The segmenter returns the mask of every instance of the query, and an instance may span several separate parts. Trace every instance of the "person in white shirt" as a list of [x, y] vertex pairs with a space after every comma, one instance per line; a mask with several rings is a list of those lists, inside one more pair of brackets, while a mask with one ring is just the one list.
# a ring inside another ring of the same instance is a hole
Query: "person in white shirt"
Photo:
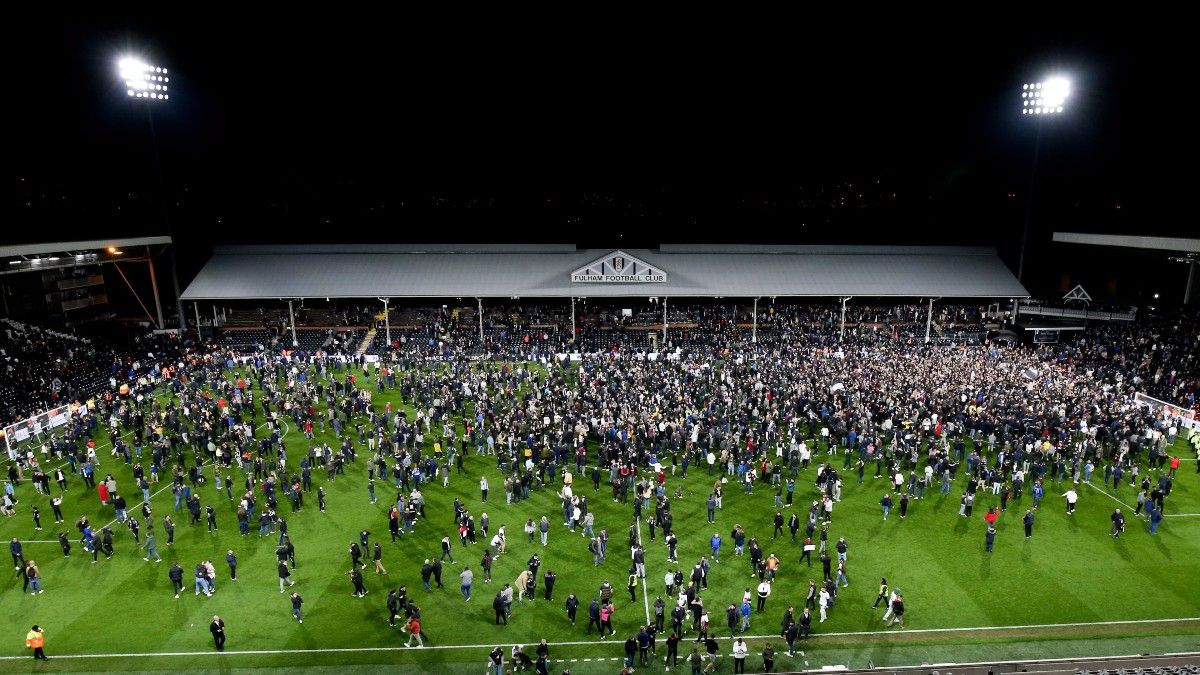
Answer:
[[743, 639], [739, 637], [732, 647], [732, 654], [735, 662], [734, 667], [734, 673], [745, 673], [745, 660], [748, 654], [748, 648]]
[[1069, 515], [1073, 515], [1078, 498], [1077, 492], [1073, 489], [1068, 489], [1063, 495], [1067, 501], [1067, 512]]
[[819, 593], [820, 622], [824, 622], [827, 617], [827, 610], [830, 596], [827, 590], [823, 586]]

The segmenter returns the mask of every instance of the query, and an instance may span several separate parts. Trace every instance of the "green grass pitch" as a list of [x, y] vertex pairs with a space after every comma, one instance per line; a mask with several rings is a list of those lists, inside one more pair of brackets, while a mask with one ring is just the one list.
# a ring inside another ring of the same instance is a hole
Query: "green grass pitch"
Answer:
[[[278, 537], [239, 536], [233, 504], [209, 482], [199, 492], [203, 504], [217, 506], [220, 531], [189, 525], [186, 509], [177, 515], [176, 544], [167, 548], [160, 520], [174, 508], [166, 479], [157, 485], [153, 505], [162, 564], [144, 562], [127, 529], [114, 526], [116, 556], [94, 564], [78, 543], [66, 559], [54, 540], [60, 528], [77, 542], [74, 520], [85, 513], [96, 525], [110, 522], [115, 513], [75, 476], [63, 503], [67, 523], [55, 526], [48, 497], [35, 493], [27, 480], [18, 487], [17, 515], [0, 520], [0, 536], [25, 540], [25, 555], [40, 564], [45, 594], [21, 594], [21, 581], [10, 574], [0, 587], [0, 671], [193, 671], [313, 667], [346, 672], [402, 663], [441, 673], [481, 673], [490, 647], [550, 640], [554, 672], [617, 673], [622, 640], [647, 621], [641, 587], [632, 603], [625, 589], [631, 505], [614, 503], [607, 485], [595, 492], [586, 476], [576, 478], [576, 492], [588, 495], [597, 524], [611, 533], [607, 562], [594, 568], [583, 537], [564, 528], [554, 489], [534, 490], [528, 500], [507, 506], [493, 457], [468, 456], [465, 475], [453, 474], [447, 489], [439, 479], [424, 486], [428, 516], [397, 544], [389, 543], [386, 512], [394, 491], [387, 480], [377, 482], [378, 504], [369, 504], [362, 447], [359, 460], [334, 482], [314, 471], [314, 482], [327, 490], [329, 508], [322, 514], [310, 495], [301, 513], [292, 514], [284, 496], [279, 501], [297, 550], [296, 587], [306, 601], [302, 626], [293, 620], [286, 594], [279, 594], [273, 550]], [[847, 537], [850, 586], [841, 590], [829, 617], [795, 660], [779, 654], [776, 671], [835, 664], [880, 665], [1174, 651], [1196, 644], [1200, 613], [1200, 515], [1167, 517], [1156, 536], [1149, 536], [1145, 522], [1131, 517], [1124, 537], [1109, 537], [1109, 515], [1119, 502], [1132, 506], [1135, 489], [1081, 485], [1078, 513], [1067, 517], [1060, 494], [1067, 486], [1050, 483], [1031, 540], [1024, 539], [1020, 519], [1031, 498], [1012, 502], [999, 520], [995, 552], [985, 553], [983, 511], [1000, 499], [981, 491], [972, 520], [957, 516], [962, 475], [949, 496], [932, 491], [901, 520], [897, 512], [883, 522], [878, 502], [886, 487], [869, 472], [862, 486], [850, 475], [833, 515], [829, 538]], [[727, 634], [722, 610], [753, 584], [747, 559], [734, 557], [729, 533], [736, 522], [783, 562], [765, 613], [753, 615], [750, 635], [769, 636], [779, 650], [779, 621], [787, 604], [801, 608], [808, 579], [820, 577], [819, 563], [811, 569], [799, 562], [800, 545], [786, 536], [772, 542], [773, 490], [764, 482], [750, 496], [731, 483], [715, 526], [706, 523], [704, 500], [716, 476], [693, 464], [687, 478], [668, 477], [668, 495], [681, 486], [686, 496], [671, 501], [683, 570], [707, 553], [713, 531], [727, 539], [703, 596], [718, 634]], [[465, 563], [478, 572], [483, 544], [461, 548], [452, 523], [451, 503], [457, 495], [476, 517], [486, 510], [494, 529], [506, 524], [510, 551], [497, 560], [491, 585], [477, 575], [473, 601], [465, 603], [458, 589], [458, 572]], [[513, 581], [534, 551], [558, 576], [554, 602], [538, 601], [515, 605], [507, 627], [493, 625], [492, 597], [500, 584]], [[403, 647], [407, 635], [387, 625], [384, 602], [388, 590], [404, 583], [420, 606], [431, 642], [423, 649]], [[347, 546], [364, 527], [383, 543], [387, 576], [364, 570], [368, 596], [352, 598]], [[605, 578], [616, 587], [615, 637], [602, 642], [585, 634], [587, 604]], [[907, 610], [905, 631], [885, 628], [872, 604], [881, 575], [904, 590]], [[1200, 479], [1193, 462], [1184, 462], [1167, 506], [1167, 514], [1200, 514]], [[439, 554], [439, 540], [450, 535], [458, 565], [447, 565], [443, 589], [424, 592], [418, 571], [422, 560]], [[667, 550], [644, 529], [649, 603], [661, 592]], [[191, 594], [191, 567], [212, 558], [218, 571], [217, 592], [210, 598]], [[111, 456], [101, 441], [99, 475], [114, 473], [136, 512], [130, 469]], [[35, 622], [46, 628], [48, 663], [35, 665], [22, 646], [26, 630]], [[546, 515], [552, 524], [548, 546], [529, 542], [521, 530], [526, 519]], [[796, 500], [802, 520], [816, 491], [812, 466], [798, 480]], [[226, 654], [214, 654], [207, 624], [215, 613], [227, 623]], [[308, 442], [290, 421], [285, 440], [293, 468]], [[185, 570], [185, 594], [175, 600], [166, 570], [177, 559]], [[570, 591], [581, 597], [580, 621], [568, 624], [562, 604]], [[224, 556], [229, 548], [239, 555], [238, 581], [230, 582]], [[480, 503], [479, 475], [488, 475], [492, 488], [489, 504]], [[373, 400], [400, 406], [399, 393], [391, 389]], [[45, 530], [35, 531], [29, 511], [37, 503]], [[768, 639], [750, 640], [754, 656]], [[1176, 448], [1184, 458], [1193, 456], [1180, 439]], [[331, 429], [323, 438], [336, 448]], [[686, 636], [680, 654], [691, 653]]]

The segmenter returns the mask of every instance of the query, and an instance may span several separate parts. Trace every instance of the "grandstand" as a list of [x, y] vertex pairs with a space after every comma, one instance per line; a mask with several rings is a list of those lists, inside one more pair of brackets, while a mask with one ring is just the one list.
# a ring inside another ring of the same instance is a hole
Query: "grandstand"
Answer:
[[[375, 329], [363, 352], [373, 354], [410, 338], [430, 349], [453, 328], [454, 348], [472, 354], [517, 353], [530, 347], [560, 351], [604, 351], [622, 348], [654, 352], [697, 346], [715, 326], [725, 331], [725, 341], [756, 341], [760, 318], [765, 329], [780, 328], [783, 320], [802, 330], [884, 330], [941, 344], [979, 342], [984, 336], [978, 317], [939, 305], [935, 328], [934, 299], [1014, 300], [1028, 295], [992, 250], [955, 247], [742, 247], [730, 252], [704, 246], [663, 246], [657, 251], [579, 251], [563, 246], [341, 246], [334, 247], [264, 246], [221, 247], [183, 293], [199, 321], [201, 303], [287, 298], [290, 311], [261, 314], [254, 328], [310, 326], [338, 323], [318, 310], [302, 309], [298, 321], [293, 300], [380, 301], [383, 322], [371, 318], [375, 312], [359, 305], [337, 317], [342, 325]], [[388, 304], [391, 299], [410, 300], [440, 298], [456, 303], [432, 324], [425, 323], [429, 308], [415, 315]], [[925, 312], [879, 307], [870, 316], [867, 308], [848, 304], [854, 297], [882, 299], [927, 298]], [[819, 298], [841, 300], [841, 314], [811, 308], [776, 312], [776, 303]], [[248, 327], [237, 313], [226, 329]], [[311, 336], [300, 346], [313, 352]], [[475, 308], [462, 303], [463, 298], [475, 298]], [[474, 343], [466, 329], [477, 325]], [[699, 298], [727, 300], [706, 305]], [[728, 300], [741, 297], [740, 307]]]

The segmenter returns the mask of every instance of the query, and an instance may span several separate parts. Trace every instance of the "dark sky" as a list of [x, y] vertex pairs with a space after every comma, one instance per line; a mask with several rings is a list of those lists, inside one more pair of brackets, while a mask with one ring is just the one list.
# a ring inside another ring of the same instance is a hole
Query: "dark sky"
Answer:
[[115, 73], [117, 56], [128, 53], [171, 69], [171, 101], [151, 106], [174, 233], [184, 243], [185, 265], [201, 264], [211, 243], [247, 241], [568, 241], [598, 247], [680, 241], [957, 243], [997, 245], [1009, 260], [1019, 245], [1036, 125], [1020, 115], [1020, 83], [1056, 73], [1071, 77], [1074, 94], [1065, 115], [1043, 121], [1031, 255], [1050, 265], [1049, 233], [1055, 229], [1189, 235], [1192, 122], [1180, 98], [1195, 60], [1184, 39], [1121, 27], [1093, 30], [1041, 18], [1033, 22], [962, 16], [899, 17], [865, 26], [863, 16], [710, 18], [696, 24], [634, 16], [423, 17], [263, 18], [215, 8], [202, 17], [32, 17], [9, 25], [10, 100], [6, 213], [15, 224], [0, 239], [25, 240], [163, 232], [146, 106], [127, 99]]

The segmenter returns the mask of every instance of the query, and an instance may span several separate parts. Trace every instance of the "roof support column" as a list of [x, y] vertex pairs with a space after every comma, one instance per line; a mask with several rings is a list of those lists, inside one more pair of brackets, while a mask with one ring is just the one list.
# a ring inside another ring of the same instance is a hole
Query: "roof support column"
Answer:
[[381, 298], [384, 306], [385, 322], [385, 339], [389, 350], [391, 349], [390, 326], [389, 298]]
[[1012, 315], [1012, 322], [1015, 326], [1019, 316], [1019, 298], [1013, 298], [1012, 301], [1013, 310]]
[[927, 324], [925, 334], [925, 344], [929, 344], [931, 336], [932, 314], [932, 306], [935, 299], [933, 298], [929, 298], [928, 305]]
[[481, 298], [477, 298], [477, 309], [479, 320], [479, 338], [482, 345], [484, 338], [484, 330], [483, 311], [482, 302]]
[[572, 295], [571, 299], [571, 328], [572, 340], [576, 340], [576, 316], [575, 299]]
[[667, 310], [668, 312], [667, 303], [667, 299], [665, 296], [662, 303], [663, 307], [663, 344], [662, 348], [666, 349], [667, 337], [668, 319]]
[[[292, 346], [294, 347], [298, 346], [298, 342], [294, 318], [293, 301], [289, 299], [288, 303], [289, 311], [290, 325], [292, 336]], [[215, 312], [215, 306], [214, 308], [214, 314]]]
[[752, 343], [757, 343], [756, 331], [757, 329], [757, 310], [758, 298], [756, 297], [753, 301], [752, 329]]
[[848, 301], [854, 296], [846, 296], [841, 298], [841, 313], [840, 318], [839, 341], [844, 341], [846, 306]]
[[201, 335], [201, 327], [200, 316], [198, 308], [198, 301], [193, 303], [196, 322], [196, 326], [197, 338], [200, 339]]
[[153, 294], [156, 308], [158, 327], [159, 331], [165, 329], [165, 325], [163, 317], [161, 301], [158, 288], [156, 273], [152, 256], [148, 245], [146, 248], [146, 257]]
[[1189, 261], [1189, 271], [1184, 295], [1183, 304], [1186, 305], [1190, 304], [1193, 284], [1196, 267], [1196, 261]]

